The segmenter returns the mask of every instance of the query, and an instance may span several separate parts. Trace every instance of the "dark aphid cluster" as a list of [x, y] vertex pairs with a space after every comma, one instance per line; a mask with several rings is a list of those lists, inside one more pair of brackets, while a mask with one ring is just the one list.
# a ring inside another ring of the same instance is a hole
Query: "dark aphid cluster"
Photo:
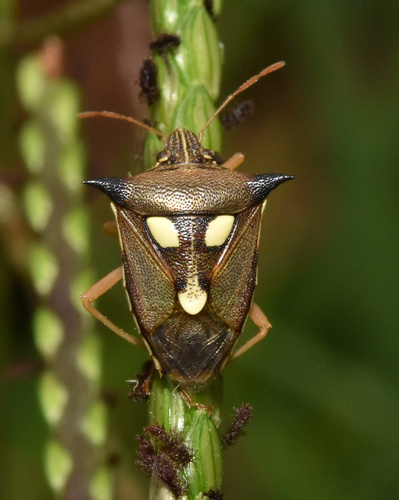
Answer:
[[144, 59], [142, 66], [140, 70], [138, 83], [139, 83], [141, 90], [139, 97], [143, 101], [150, 105], [154, 103], [158, 98], [159, 100], [160, 92], [158, 85], [157, 76], [157, 67], [155, 63], [152, 58]]
[[169, 435], [162, 426], [155, 425], [151, 425], [144, 428], [145, 433], [151, 437], [156, 444], [174, 463], [185, 467], [193, 458], [193, 454], [184, 442], [181, 435], [176, 432], [171, 432]]
[[177, 497], [184, 495], [187, 491], [187, 487], [180, 476], [179, 471], [170, 459], [162, 452], [155, 453], [155, 451], [152, 445], [147, 439], [142, 436], [139, 437], [140, 444], [138, 453], [139, 457], [137, 463], [144, 471], [148, 475], [154, 474], [158, 481], [162, 483]]
[[246, 100], [239, 104], [230, 111], [222, 114], [220, 118], [222, 124], [225, 129], [229, 129], [237, 126], [242, 123], [253, 113], [254, 109], [254, 104], [251, 100]]
[[149, 439], [143, 435], [138, 436], [139, 446], [137, 463], [144, 471], [148, 475], [154, 474], [158, 481], [162, 482], [176, 497], [184, 495], [187, 491], [187, 486], [182, 475], [182, 468], [186, 466], [193, 458], [193, 454], [188, 448], [179, 434], [172, 432], [169, 435], [163, 427], [156, 425], [150, 425], [145, 428], [144, 432]]
[[216, 18], [214, 10], [214, 1], [212, 0], [204, 0], [204, 6], [206, 10], [211, 17], [211, 18], [215, 20]]
[[162, 33], [155, 39], [151, 41], [149, 45], [150, 49], [160, 54], [167, 52], [179, 46], [181, 42], [181, 40], [179, 36], [175, 34], [166, 33]]
[[220, 490], [216, 489], [210, 489], [208, 492], [204, 493], [203, 492], [203, 497], [207, 497], [210, 500], [224, 500], [225, 498], [225, 496]]

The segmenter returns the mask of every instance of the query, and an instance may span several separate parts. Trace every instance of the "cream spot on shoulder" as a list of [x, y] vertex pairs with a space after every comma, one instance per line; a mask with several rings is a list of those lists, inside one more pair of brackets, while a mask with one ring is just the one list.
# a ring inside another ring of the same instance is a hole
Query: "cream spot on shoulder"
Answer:
[[173, 247], [179, 247], [179, 241], [178, 232], [175, 226], [171, 220], [165, 217], [155, 217], [149, 217], [146, 219], [147, 225], [152, 235], [155, 240], [160, 246], [164, 248]]
[[218, 216], [210, 222], [207, 228], [205, 236], [205, 243], [207, 247], [215, 246], [219, 246], [225, 243], [229, 236], [233, 227], [234, 223], [234, 216], [230, 215], [222, 215]]

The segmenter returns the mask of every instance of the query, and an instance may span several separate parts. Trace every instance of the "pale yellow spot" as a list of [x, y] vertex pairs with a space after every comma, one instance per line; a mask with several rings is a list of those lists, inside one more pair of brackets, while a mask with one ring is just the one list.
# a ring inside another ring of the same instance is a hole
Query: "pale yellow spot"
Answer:
[[231, 232], [234, 222], [234, 216], [230, 215], [221, 215], [212, 220], [209, 224], [206, 232], [205, 239], [205, 243], [207, 247], [215, 246], [219, 246], [225, 243]]
[[37, 308], [33, 317], [33, 328], [36, 346], [37, 346], [43, 356], [47, 359], [51, 359], [56, 353], [62, 341], [64, 333], [64, 326], [60, 319], [51, 309], [45, 308]]
[[114, 498], [114, 489], [113, 470], [105, 463], [103, 467], [98, 468], [93, 477], [90, 483], [90, 490], [91, 498], [98, 500], [110, 500]]
[[164, 248], [173, 247], [179, 247], [179, 242], [178, 231], [171, 220], [165, 217], [148, 217], [146, 221], [151, 234], [155, 240], [160, 246]]
[[39, 384], [39, 397], [43, 414], [48, 422], [53, 425], [57, 424], [62, 417], [69, 397], [67, 390], [63, 383], [51, 372], [47, 371], [41, 377]]
[[80, 370], [93, 384], [97, 383], [101, 376], [101, 365], [102, 361], [101, 342], [98, 336], [87, 336], [78, 347], [76, 354], [76, 359]]
[[180, 303], [183, 308], [188, 314], [193, 315], [198, 314], [203, 308], [206, 303], [207, 299], [207, 292], [200, 287], [197, 274], [187, 280], [187, 284], [186, 289], [178, 294], [179, 299]]
[[59, 266], [55, 255], [46, 246], [37, 243], [31, 250], [29, 256], [29, 265], [32, 277], [36, 290], [40, 295], [45, 296], [51, 292], [59, 273]]
[[57, 493], [61, 494], [62, 489], [64, 488], [66, 484], [73, 467], [73, 460], [69, 451], [58, 442], [53, 439], [47, 445], [45, 452], [45, 468], [47, 479], [52, 487]]
[[87, 210], [82, 207], [74, 207], [65, 217], [62, 223], [62, 230], [63, 238], [74, 251], [82, 255], [86, 255], [88, 251], [90, 228], [90, 222]]
[[23, 195], [24, 198], [25, 212], [30, 223], [33, 228], [38, 231], [43, 231], [45, 228], [52, 214], [53, 204], [50, 193], [45, 189], [41, 183], [35, 182], [31, 182], [26, 188]]
[[95, 401], [86, 411], [85, 419], [84, 417], [83, 422], [83, 428], [84, 434], [91, 442], [93, 444], [97, 446], [104, 444], [106, 438], [107, 422], [107, 410], [104, 404], [100, 401]]

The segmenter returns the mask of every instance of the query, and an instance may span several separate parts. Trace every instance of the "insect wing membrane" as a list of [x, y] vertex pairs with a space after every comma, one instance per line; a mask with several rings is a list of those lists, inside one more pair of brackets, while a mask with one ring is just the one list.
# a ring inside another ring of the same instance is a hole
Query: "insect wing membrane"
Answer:
[[175, 301], [175, 290], [173, 280], [154, 249], [143, 226], [143, 217], [130, 210], [115, 208], [116, 212], [120, 234], [125, 281], [127, 291], [133, 311], [139, 323], [142, 333], [151, 332], [167, 317], [171, 314]]
[[236, 336], [240, 333], [251, 304], [252, 297], [256, 283], [256, 278], [258, 243], [262, 214], [262, 204], [250, 208], [237, 215], [237, 223], [233, 237], [222, 260], [216, 268], [211, 284], [210, 295], [212, 303], [218, 314], [229, 326], [235, 332]]

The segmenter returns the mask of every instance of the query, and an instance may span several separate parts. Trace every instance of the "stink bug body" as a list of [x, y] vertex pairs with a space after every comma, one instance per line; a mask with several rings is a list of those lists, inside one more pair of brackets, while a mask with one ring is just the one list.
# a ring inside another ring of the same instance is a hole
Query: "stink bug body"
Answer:
[[[228, 360], [240, 354], [265, 335], [270, 326], [264, 314], [253, 304], [250, 315], [261, 331], [236, 353], [232, 352], [250, 309], [256, 281], [258, 246], [261, 219], [267, 196], [272, 190], [293, 176], [274, 174], [251, 175], [236, 172], [232, 169], [242, 162], [244, 156], [237, 154], [221, 166], [217, 163], [215, 153], [202, 147], [201, 141], [204, 128], [198, 135], [180, 127], [165, 138], [165, 149], [158, 154], [156, 165], [147, 172], [128, 178], [103, 178], [85, 182], [106, 193], [111, 199], [121, 242], [124, 280], [131, 308], [144, 341], [161, 375], [167, 375], [182, 386], [195, 392], [204, 389], [222, 369]], [[81, 296], [85, 307], [118, 334], [137, 344], [138, 340], [123, 332], [92, 306], [91, 302], [114, 284], [121, 276], [121, 271], [116, 270]], [[276, 64], [250, 80], [228, 98], [212, 119], [236, 94], [273, 69], [277, 69]]]

